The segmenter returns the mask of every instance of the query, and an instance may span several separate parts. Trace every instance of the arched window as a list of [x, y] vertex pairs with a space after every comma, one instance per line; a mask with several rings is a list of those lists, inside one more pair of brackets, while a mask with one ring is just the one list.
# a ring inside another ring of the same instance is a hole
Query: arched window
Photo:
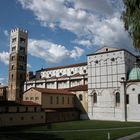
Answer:
[[118, 91], [115, 96], [116, 105], [117, 107], [120, 103], [120, 93]]
[[83, 97], [81, 93], [79, 96], [79, 100], [82, 101], [83, 99]]
[[140, 104], [140, 94], [138, 94], [138, 104]]
[[93, 96], [93, 103], [97, 103], [97, 93], [94, 93]]

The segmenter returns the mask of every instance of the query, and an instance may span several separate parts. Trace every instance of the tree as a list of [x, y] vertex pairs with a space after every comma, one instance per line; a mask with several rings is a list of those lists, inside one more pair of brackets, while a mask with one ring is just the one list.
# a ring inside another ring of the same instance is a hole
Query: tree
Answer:
[[140, 51], [140, 0], [123, 0], [125, 8], [125, 11], [123, 11], [122, 18], [124, 22], [124, 26], [126, 30], [127, 30], [131, 37], [132, 38], [134, 47]]

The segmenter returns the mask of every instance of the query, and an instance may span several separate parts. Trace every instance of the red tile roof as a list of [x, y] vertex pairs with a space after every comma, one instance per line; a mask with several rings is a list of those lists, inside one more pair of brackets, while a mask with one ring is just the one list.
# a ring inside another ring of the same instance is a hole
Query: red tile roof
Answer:
[[31, 88], [38, 91], [44, 94], [74, 94], [66, 90], [62, 89], [55, 89], [41, 88]]
[[25, 106], [42, 106], [39, 104], [35, 103], [31, 101], [19, 101], [21, 102], [16, 102], [18, 103]]
[[80, 85], [73, 87], [65, 89], [65, 90], [72, 91], [88, 91], [88, 86], [86, 85]]
[[42, 106], [39, 104], [35, 103], [31, 101], [0, 101], [0, 106]]
[[46, 71], [59, 69], [68, 68], [74, 67], [85, 66], [87, 65], [87, 62], [83, 62], [83, 63], [74, 64], [62, 66], [54, 67], [47, 68], [39, 70], [40, 71]]

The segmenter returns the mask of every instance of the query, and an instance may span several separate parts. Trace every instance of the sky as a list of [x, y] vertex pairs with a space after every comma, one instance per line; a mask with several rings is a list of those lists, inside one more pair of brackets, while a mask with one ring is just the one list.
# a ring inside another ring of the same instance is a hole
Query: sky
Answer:
[[8, 78], [8, 70], [9, 48], [9, 36], [10, 30], [19, 27], [28, 30], [28, 71], [34, 71], [38, 70], [42, 68], [58, 66], [82, 62], [86, 62], [86, 55], [90, 53], [94, 53], [98, 49], [105, 46], [120, 48], [124, 48], [130, 51], [136, 53], [132, 46], [132, 41], [127, 33], [124, 29], [123, 22], [120, 17], [124, 7], [122, 0], [0, 0], [0, 83], [7, 84]]

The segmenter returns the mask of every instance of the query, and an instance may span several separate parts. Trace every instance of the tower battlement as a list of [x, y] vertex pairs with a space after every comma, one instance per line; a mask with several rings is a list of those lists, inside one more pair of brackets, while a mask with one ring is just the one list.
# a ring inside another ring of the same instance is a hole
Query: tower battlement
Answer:
[[16, 29], [12, 29], [11, 32], [11, 33], [18, 32], [18, 31], [21, 32], [26, 33], [27, 35], [28, 31], [27, 30], [20, 28], [14, 28]]

